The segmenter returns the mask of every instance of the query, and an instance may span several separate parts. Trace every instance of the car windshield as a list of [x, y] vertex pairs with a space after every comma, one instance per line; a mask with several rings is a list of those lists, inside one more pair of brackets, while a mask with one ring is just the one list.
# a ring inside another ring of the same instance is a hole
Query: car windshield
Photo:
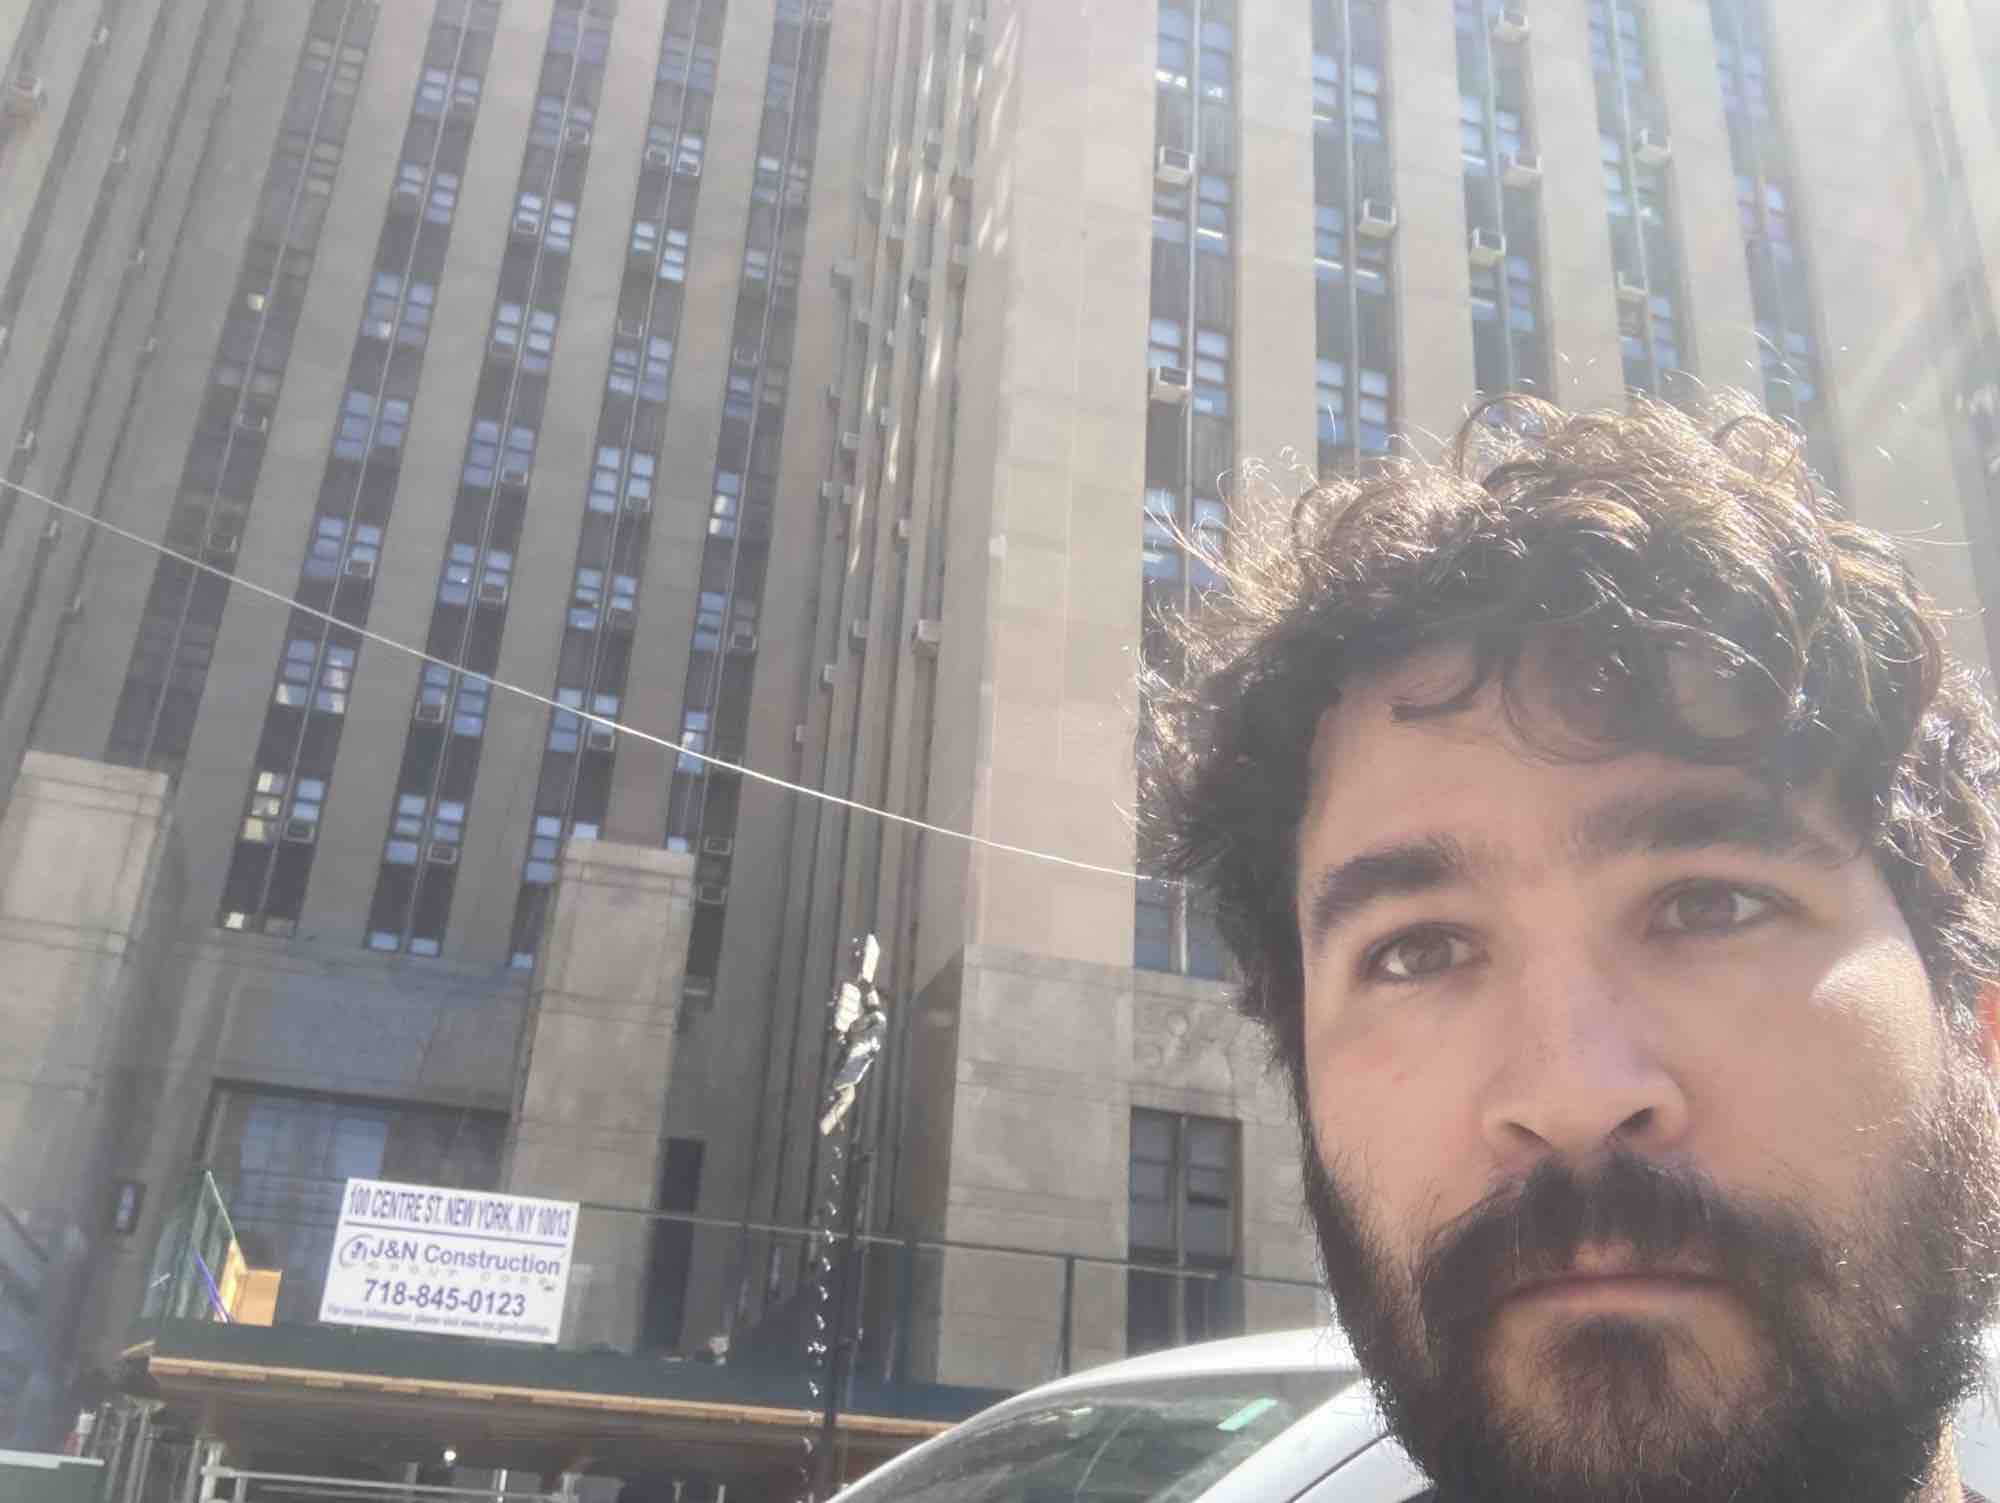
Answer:
[[1353, 1380], [1352, 1371], [1320, 1370], [1271, 1373], [1218, 1374], [1070, 1390], [986, 1421], [975, 1420], [925, 1453], [844, 1495], [852, 1503], [1180, 1503], [1199, 1494]]

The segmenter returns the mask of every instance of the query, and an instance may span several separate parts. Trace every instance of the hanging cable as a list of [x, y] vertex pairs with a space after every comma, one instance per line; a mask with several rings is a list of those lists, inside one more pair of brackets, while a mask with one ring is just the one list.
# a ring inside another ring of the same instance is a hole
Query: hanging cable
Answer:
[[[1136, 881], [1137, 874], [1129, 869], [1091, 863], [950, 828], [787, 780], [776, 775], [687, 748], [666, 737], [572, 706], [561, 705], [552, 697], [493, 676], [486, 680], [493, 688], [544, 707], [570, 714], [720, 770], [730, 771], [763, 784], [886, 821], [1003, 854], [1020, 856], [1073, 870]], [[368, 642], [459, 674], [467, 671], [454, 664], [371, 629], [354, 625], [285, 593], [217, 567], [0, 476], [0, 487], [96, 528], [311, 617], [338, 626]]]

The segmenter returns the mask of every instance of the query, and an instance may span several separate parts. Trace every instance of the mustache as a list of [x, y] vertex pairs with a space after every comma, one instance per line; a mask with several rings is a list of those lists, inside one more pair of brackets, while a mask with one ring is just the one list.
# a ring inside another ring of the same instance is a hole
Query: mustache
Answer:
[[1445, 1341], [1487, 1321], [1500, 1302], [1529, 1285], [1568, 1273], [1585, 1247], [1614, 1247], [1629, 1253], [1633, 1267], [1693, 1272], [1724, 1282], [1756, 1301], [1825, 1272], [1829, 1254], [1808, 1219], [1789, 1208], [1727, 1196], [1705, 1175], [1684, 1166], [1661, 1164], [1621, 1147], [1586, 1172], [1569, 1162], [1547, 1159], [1525, 1177], [1496, 1191], [1434, 1233], [1417, 1265], [1417, 1307], [1434, 1341]]

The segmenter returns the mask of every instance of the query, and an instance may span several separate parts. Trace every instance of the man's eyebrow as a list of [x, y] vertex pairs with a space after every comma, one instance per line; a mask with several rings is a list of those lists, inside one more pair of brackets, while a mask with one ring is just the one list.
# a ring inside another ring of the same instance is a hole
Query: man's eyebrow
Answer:
[[1686, 788], [1619, 798], [1586, 812], [1575, 821], [1568, 843], [1571, 859], [1588, 866], [1626, 855], [1671, 853], [1715, 849], [1825, 866], [1841, 866], [1857, 854], [1816, 831], [1792, 806], [1773, 794], [1752, 790]]
[[1466, 883], [1493, 864], [1490, 858], [1476, 856], [1454, 837], [1431, 834], [1357, 855], [1321, 873], [1314, 881], [1306, 908], [1304, 942], [1309, 949], [1369, 905], [1389, 898], [1417, 894]]

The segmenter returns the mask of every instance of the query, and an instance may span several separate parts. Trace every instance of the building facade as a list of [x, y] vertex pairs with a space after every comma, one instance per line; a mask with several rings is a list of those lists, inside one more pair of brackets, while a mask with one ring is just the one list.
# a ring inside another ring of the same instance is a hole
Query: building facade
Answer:
[[[550, 1195], [634, 1213], [583, 1235], [566, 1346], [665, 1355], [773, 1327], [807, 1276], [799, 1244], [750, 1229], [811, 1224], [835, 1165], [814, 1123], [831, 1058], [826, 1009], [853, 934], [880, 936], [891, 1042], [863, 1104], [874, 1151], [864, 1224], [938, 1253], [910, 1282], [905, 1355], [927, 1380], [988, 1389], [1204, 1332], [1314, 1318], [1289, 1106], [1254, 1034], [1232, 1015], [1213, 921], [1152, 870], [1132, 831], [1139, 670], [1172, 671], [1154, 620], [1218, 583], [1175, 539], [1226, 540], [1232, 497], [1439, 446], [1478, 391], [1530, 390], [1575, 407], [1744, 385], [1803, 428], [1816, 464], [1860, 519], [1905, 534], [1968, 662], [1990, 662], [2000, 464], [2000, 28], [1970, 0], [1875, 0], [1828, 15], [1795, 0], [409, 0], [1, 1], [0, 273], [0, 692], [0, 926], [15, 1069], [0, 1076], [0, 1200], [60, 1263], [62, 1352], [109, 1364], [143, 1310], [156, 1244], [197, 1171], [213, 1175], [248, 1252], [287, 1273], [278, 1322], [310, 1323], [336, 1190], [349, 1174]], [[983, 846], [857, 811], [856, 803], [985, 839]]]

